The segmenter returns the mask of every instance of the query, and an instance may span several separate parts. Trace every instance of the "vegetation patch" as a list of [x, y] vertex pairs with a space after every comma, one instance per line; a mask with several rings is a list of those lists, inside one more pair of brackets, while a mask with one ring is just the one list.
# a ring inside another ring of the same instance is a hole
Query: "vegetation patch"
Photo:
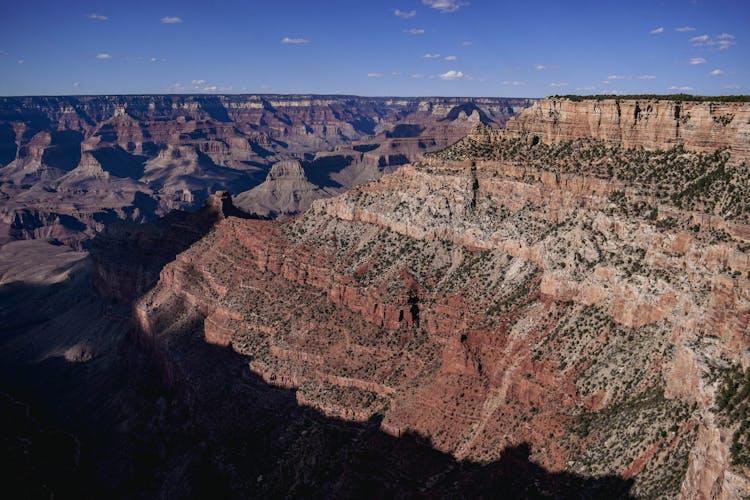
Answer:
[[732, 439], [730, 450], [733, 464], [750, 467], [750, 368], [744, 371], [739, 367], [735, 366], [726, 371], [723, 382], [716, 401], [716, 410], [722, 418], [723, 424], [729, 427], [736, 427]]

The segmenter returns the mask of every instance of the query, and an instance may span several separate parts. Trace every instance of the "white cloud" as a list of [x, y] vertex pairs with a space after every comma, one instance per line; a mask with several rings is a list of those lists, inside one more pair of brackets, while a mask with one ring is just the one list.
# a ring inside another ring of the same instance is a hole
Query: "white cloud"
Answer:
[[423, 78], [427, 77], [427, 75], [419, 73], [415, 73], [411, 75], [410, 74], [411, 78]]
[[723, 73], [725, 72], [720, 69], [715, 69], [708, 74], [711, 76], [719, 76], [725, 74]]
[[596, 87], [594, 86], [585, 86], [581, 87], [578, 87], [574, 90], [579, 91], [591, 91], [596, 90]]
[[569, 84], [566, 82], [552, 82], [551, 84], [550, 82], [550, 87], [556, 88], [565, 87]]
[[193, 85], [203, 85], [207, 82], [205, 80], [201, 79], [195, 79], [191, 81], [192, 86]]
[[78, 88], [80, 86], [80, 82], [74, 82], [72, 85], [73, 87]]
[[654, 29], [649, 32], [651, 34], [661, 34], [664, 32], [664, 28], [663, 27], [659, 27], [655, 29]]
[[412, 18], [416, 16], [416, 12], [415, 10], [407, 11], [403, 11], [399, 9], [395, 9], [394, 11], [394, 15], [403, 19], [408, 19]]
[[535, 66], [534, 64], [534, 69], [541, 71], [548, 70], [555, 70], [559, 68], [558, 66], [553, 66], [540, 64], [536, 64]]
[[303, 38], [296, 38], [284, 37], [281, 41], [281, 43], [286, 44], [309, 44], [310, 40]]
[[205, 92], [210, 92], [218, 90], [218, 87], [215, 85], [208, 85], [210, 86], [206, 86], [201, 90]]
[[640, 80], [651, 80], [656, 79], [656, 76], [652, 75], [644, 74], [646, 75], [638, 75], [636, 78]]
[[402, 32], [407, 33], [413, 35], [421, 35], [425, 33], [425, 29], [414, 28], [410, 28], [412, 29], [406, 29]]
[[678, 91], [690, 91], [694, 90], [692, 87], [688, 86], [671, 86], [667, 88], [667, 90]]
[[402, 74], [402, 72], [398, 71], [393, 71], [391, 74], [394, 76], [401, 76]]
[[167, 60], [163, 58], [154, 57], [132, 56], [127, 56], [129, 57], [125, 57], [125, 60], [129, 62], [138, 62], [147, 61], [152, 63], [159, 62], [163, 62]]
[[623, 75], [616, 75], [612, 74], [614, 75], [608, 75], [607, 78], [609, 80], [624, 80], [626, 77]]
[[707, 46], [710, 47], [717, 46], [721, 50], [725, 50], [736, 44], [735, 43], [735, 36], [728, 33], [722, 33], [716, 37], [716, 40], [712, 39], [709, 35], [703, 35], [690, 38], [690, 42], [697, 47]]
[[108, 53], [99, 53], [94, 57], [99, 60], [107, 60], [112, 58], [112, 55]]
[[472, 46], [473, 44], [473, 42], [469, 41], [464, 41], [460, 44], [465, 47]]
[[428, 59], [437, 59], [441, 57], [441, 55], [439, 54], [426, 53], [421, 57]]
[[707, 35], [705, 34], [703, 35], [690, 38], [690, 42], [691, 42], [696, 45], [703, 45], [709, 42], [711, 38]]
[[423, 4], [432, 8], [440, 11], [444, 13], [448, 13], [457, 11], [462, 7], [469, 4], [466, 2], [461, 2], [454, 0], [422, 0]]
[[171, 16], [161, 17], [160, 22], [164, 24], [178, 24], [183, 22], [183, 19], [179, 17], [173, 16]]
[[18, 62], [16, 63], [20, 64], [24, 64], [25, 61], [22, 59], [20, 59], [16, 61]]
[[507, 85], [519, 87], [526, 86], [528, 82], [522, 81], [510, 81], [506, 80], [501, 82], [502, 85]]
[[8, 52], [4, 50], [0, 50], [0, 56], [7, 56], [8, 54]]
[[735, 44], [735, 36], [727, 33], [723, 33], [717, 37], [719, 40], [718, 44], [720, 50], [725, 50]]
[[472, 78], [468, 75], [464, 74], [461, 70], [450, 70], [440, 75], [439, 74], [439, 78], [446, 80], [467, 80]]
[[689, 63], [691, 65], [697, 65], [706, 63], [707, 61], [705, 58], [697, 57], [693, 58], [690, 58]]
[[690, 26], [685, 26], [681, 27], [675, 28], [675, 31], [680, 32], [692, 32], [696, 30], [694, 27]]
[[379, 73], [371, 72], [372, 73], [367, 73], [367, 77], [372, 78], [381, 78], [384, 76], [383, 73]]
[[736, 90], [741, 89], [741, 86], [739, 85], [734, 84], [730, 84], [728, 85], [724, 85], [722, 88], [729, 90]]
[[104, 21], [108, 20], [108, 16], [98, 14], [94, 13], [91, 13], [86, 16], [88, 19], [100, 21]]
[[447, 61], [456, 61], [457, 59], [457, 57], [453, 55], [450, 55], [443, 58]]

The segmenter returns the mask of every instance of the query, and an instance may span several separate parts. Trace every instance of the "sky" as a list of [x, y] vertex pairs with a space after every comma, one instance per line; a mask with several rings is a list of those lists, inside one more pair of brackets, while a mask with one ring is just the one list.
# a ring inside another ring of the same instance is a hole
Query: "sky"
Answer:
[[558, 94], [690, 93], [704, 95], [750, 94], [750, 0], [514, 0], [273, 0], [153, 1], [129, 0], [0, 0], [0, 95], [36, 95], [192, 93], [303, 93], [381, 96], [480, 96], [539, 97]]

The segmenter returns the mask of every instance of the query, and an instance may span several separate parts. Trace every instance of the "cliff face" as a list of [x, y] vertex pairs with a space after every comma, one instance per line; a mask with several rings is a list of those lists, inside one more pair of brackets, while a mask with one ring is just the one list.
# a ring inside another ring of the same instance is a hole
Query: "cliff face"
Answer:
[[516, 137], [529, 135], [538, 137], [544, 142], [561, 142], [589, 137], [617, 143], [626, 148], [642, 147], [649, 150], [665, 149], [680, 144], [690, 150], [708, 152], [721, 148], [730, 148], [735, 161], [740, 162], [750, 160], [750, 103], [732, 103], [680, 102], [665, 100], [623, 100], [617, 99], [585, 100], [577, 102], [566, 99], [549, 98], [540, 100], [516, 118], [509, 120], [506, 130], [509, 136]]
[[265, 181], [251, 190], [241, 194], [236, 199], [236, 205], [248, 212], [264, 216], [281, 216], [295, 214], [310, 207], [314, 200], [329, 196], [323, 188], [309, 182], [299, 161], [293, 160], [287, 160], [275, 164], [271, 169]]
[[[588, 139], [561, 146], [478, 133], [443, 152], [332, 199], [317, 201], [307, 213], [287, 222], [225, 220], [162, 271], [158, 285], [137, 303], [134, 314], [142, 334], [163, 346], [183, 327], [247, 357], [248, 367], [270, 383], [296, 389], [297, 400], [333, 416], [361, 422], [383, 414], [382, 429], [396, 436], [411, 431], [427, 437], [433, 446], [462, 459], [495, 460], [506, 447], [530, 442], [533, 460], [551, 470], [634, 478], [634, 495], [732, 498], [750, 493], [747, 471], [734, 464], [729, 445], [739, 423], [718, 417], [715, 404], [728, 369], [750, 366], [750, 229], [746, 204], [726, 211], [718, 200], [746, 185], [747, 168], [731, 167], [728, 155], [687, 153], [681, 148], [647, 154]], [[648, 190], [653, 180], [642, 172], [657, 172], [671, 188]], [[700, 190], [689, 187], [705, 177]]]
[[[286, 159], [306, 160], [307, 177], [315, 184], [310, 190], [310, 201], [294, 203], [294, 192], [284, 192], [258, 208], [269, 213], [289, 213], [308, 205], [312, 198], [331, 195], [326, 187], [348, 188], [381, 175], [391, 167], [415, 160], [426, 152], [445, 146], [465, 135], [476, 122], [502, 126], [508, 118], [531, 103], [526, 99], [424, 98], [365, 98], [350, 96], [105, 96], [0, 98], [0, 230], [0, 241], [53, 235], [76, 247], [115, 220], [148, 221], [176, 209], [197, 209], [214, 190], [241, 193], [261, 184], [273, 164]], [[341, 148], [341, 153], [319, 161], [314, 156]], [[33, 221], [52, 221], [40, 228]], [[60, 217], [71, 219], [69, 224], [59, 224]]]
[[173, 211], [166, 216], [157, 220], [139, 225], [124, 223], [112, 224], [96, 235], [88, 249], [92, 263], [91, 284], [100, 296], [128, 306], [155, 284], [158, 279], [162, 267], [205, 235], [218, 222], [230, 216], [239, 217], [247, 216], [235, 208], [230, 195], [225, 192], [218, 192], [208, 197], [202, 208], [194, 212]]

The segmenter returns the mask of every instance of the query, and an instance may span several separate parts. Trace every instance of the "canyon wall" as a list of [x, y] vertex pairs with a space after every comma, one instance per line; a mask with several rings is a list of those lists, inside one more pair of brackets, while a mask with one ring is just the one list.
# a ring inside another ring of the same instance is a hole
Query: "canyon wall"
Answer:
[[644, 99], [619, 99], [615, 97], [603, 97], [594, 99], [572, 100], [564, 98], [549, 98], [540, 100], [517, 117], [509, 120], [505, 131], [510, 137], [535, 136], [546, 142], [561, 142], [589, 137], [617, 143], [626, 148], [666, 149], [678, 145], [684, 145], [688, 150], [712, 152], [720, 148], [731, 148], [733, 160], [739, 162], [750, 160], [750, 102], [708, 102]]
[[[339, 418], [363, 422], [382, 415], [381, 429], [396, 436], [416, 432], [437, 448], [463, 460], [493, 461], [518, 443], [530, 443], [532, 460], [548, 469], [589, 476], [612, 475], [634, 480], [632, 495], [695, 498], [733, 498], [750, 493], [749, 473], [736, 463], [730, 444], [739, 424], [716, 411], [726, 372], [750, 366], [750, 227], [745, 204], [737, 211], [718, 211], [716, 201], [744, 183], [746, 169], [722, 154], [686, 154], [679, 148], [647, 154], [588, 138], [563, 147], [479, 130], [453, 146], [335, 198], [316, 201], [306, 213], [286, 222], [226, 220], [162, 270], [158, 285], [137, 302], [135, 314], [140, 333], [159, 345], [168, 345], [175, 332], [187, 328], [209, 343], [228, 347], [245, 358], [249, 369], [271, 384], [296, 390], [297, 401]], [[664, 191], [648, 189], [643, 164], [675, 184]], [[688, 188], [709, 174], [700, 191]]]

